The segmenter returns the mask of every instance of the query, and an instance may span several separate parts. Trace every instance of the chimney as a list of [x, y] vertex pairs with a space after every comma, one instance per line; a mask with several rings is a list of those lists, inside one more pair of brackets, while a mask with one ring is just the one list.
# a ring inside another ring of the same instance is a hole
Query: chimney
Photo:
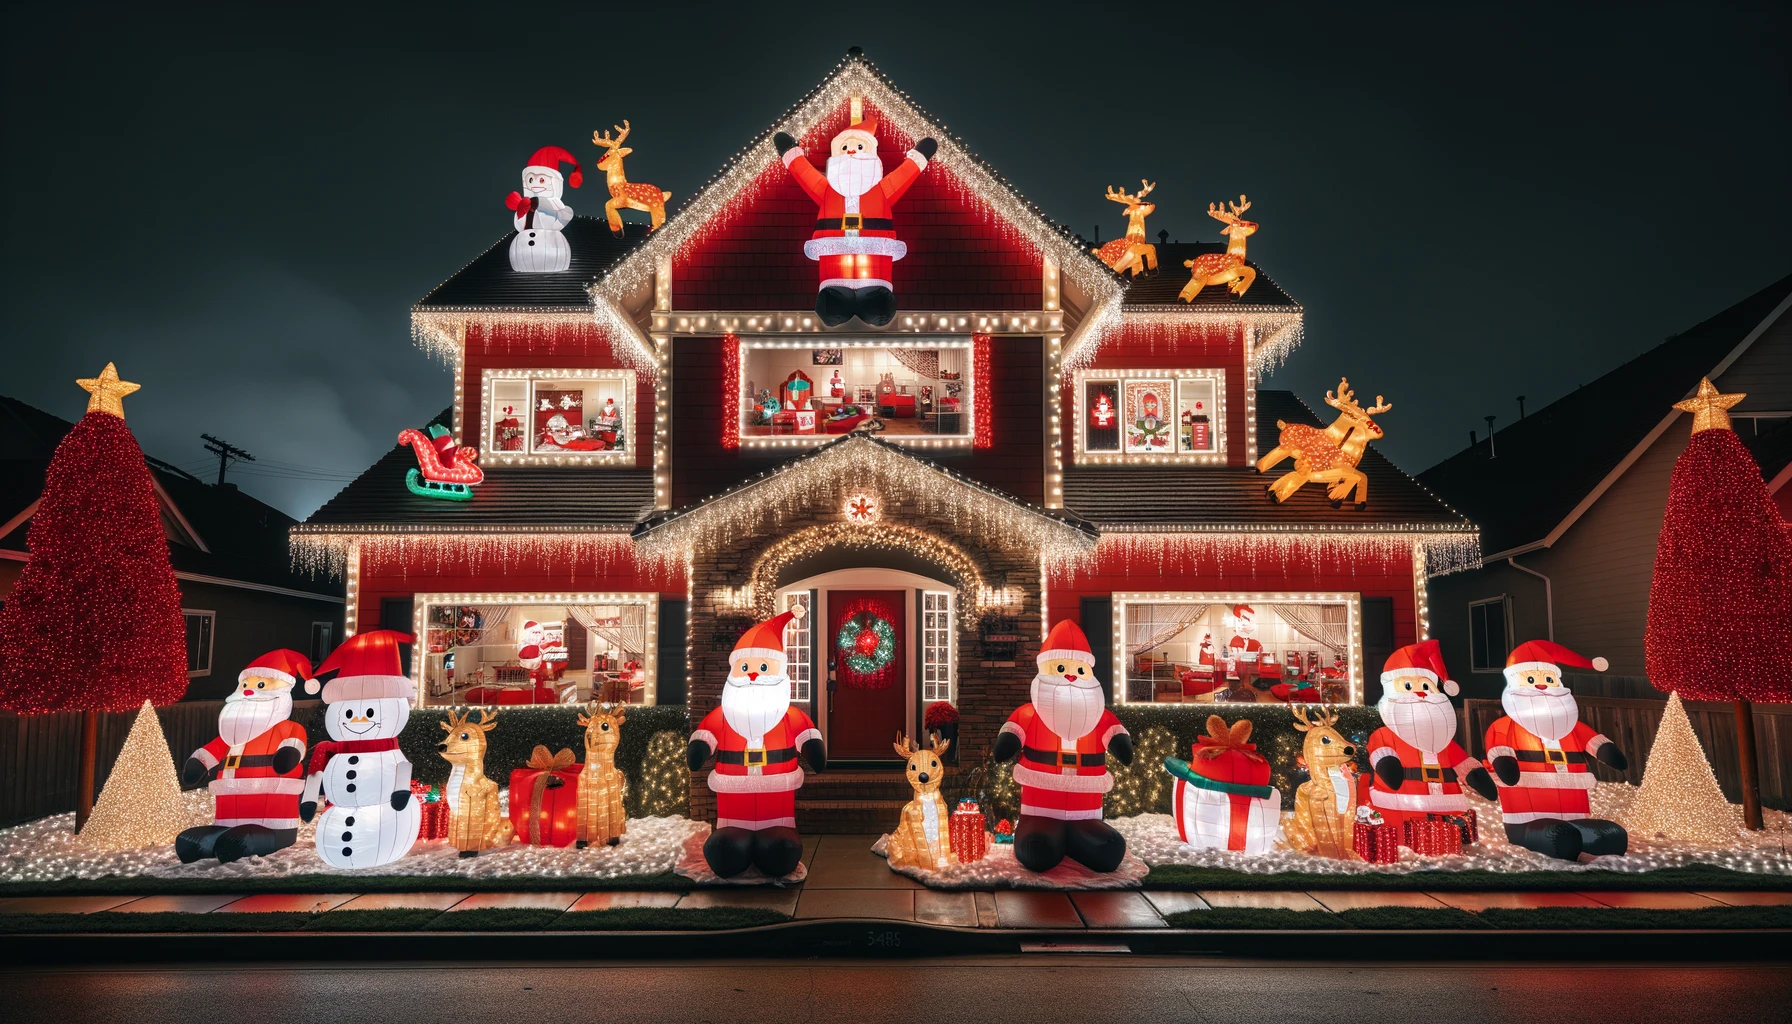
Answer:
[[1487, 425], [1489, 437], [1489, 459], [1496, 458], [1494, 431], [1493, 425], [1496, 419], [1494, 415], [1486, 415], [1483, 418]]
[[1468, 431], [1470, 438], [1470, 445], [1471, 451], [1478, 443], [1477, 432], [1472, 429]]
[[1159, 245], [1168, 245], [1169, 234], [1168, 230], [1160, 230], [1158, 233]]
[[1526, 396], [1522, 395], [1517, 396], [1517, 401], [1519, 408], [1519, 413], [1521, 421], [1525, 418], [1525, 406]]
[[1096, 245], [1101, 245], [1101, 240], [1100, 227], [1098, 223], [1094, 227], [1094, 238], [1093, 240]]

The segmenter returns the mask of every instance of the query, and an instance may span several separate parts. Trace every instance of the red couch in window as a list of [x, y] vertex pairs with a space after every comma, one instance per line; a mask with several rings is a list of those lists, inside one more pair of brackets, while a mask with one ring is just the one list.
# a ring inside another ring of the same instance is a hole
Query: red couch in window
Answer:
[[528, 687], [495, 687], [487, 686], [468, 689], [460, 698], [462, 703], [469, 705], [549, 705], [561, 703], [557, 690], [544, 686]]
[[824, 431], [829, 434], [844, 434], [850, 432], [860, 423], [868, 418], [868, 414], [862, 413], [839, 419], [823, 421]]

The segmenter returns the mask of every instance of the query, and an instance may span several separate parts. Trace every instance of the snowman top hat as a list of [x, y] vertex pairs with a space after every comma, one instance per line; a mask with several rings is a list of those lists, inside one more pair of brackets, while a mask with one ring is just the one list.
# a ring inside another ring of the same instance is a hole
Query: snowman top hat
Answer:
[[306, 693], [317, 694], [321, 684], [323, 702], [332, 703], [347, 700], [394, 698], [410, 699], [416, 689], [411, 678], [403, 673], [399, 645], [413, 642], [410, 634], [391, 630], [374, 630], [357, 634], [347, 640], [318, 665], [315, 677], [308, 679], [305, 685]]

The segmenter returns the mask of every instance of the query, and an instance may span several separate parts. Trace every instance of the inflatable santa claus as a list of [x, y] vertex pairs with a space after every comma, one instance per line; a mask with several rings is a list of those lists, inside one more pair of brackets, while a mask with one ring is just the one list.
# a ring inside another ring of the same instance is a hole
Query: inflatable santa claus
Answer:
[[1035, 873], [1052, 869], [1067, 856], [1096, 872], [1110, 872], [1119, 867], [1126, 853], [1125, 838], [1102, 821], [1103, 796], [1114, 784], [1105, 762], [1109, 753], [1130, 766], [1133, 750], [1129, 733], [1105, 704], [1101, 686], [1094, 673], [1094, 656], [1084, 633], [1075, 623], [1065, 619], [1053, 627], [1037, 657], [1038, 672], [1031, 685], [1031, 702], [1017, 709], [1003, 726], [992, 751], [997, 762], [1020, 756], [1012, 775], [1021, 788], [1021, 807], [1014, 834], [1014, 853], [1018, 862]]
[[185, 829], [175, 840], [175, 852], [183, 864], [214, 856], [223, 864], [248, 856], [263, 856], [294, 844], [299, 824], [299, 800], [304, 784], [301, 766], [307, 747], [306, 729], [291, 720], [293, 686], [311, 674], [310, 660], [297, 652], [281, 648], [258, 657], [240, 673], [238, 686], [226, 697], [219, 718], [219, 736], [192, 753], [182, 770], [183, 783], [191, 787], [210, 775], [209, 789], [214, 799], [214, 824]]
[[1511, 842], [1551, 857], [1574, 861], [1581, 855], [1621, 855], [1627, 851], [1628, 833], [1614, 822], [1591, 818], [1589, 792], [1597, 782], [1589, 766], [1594, 759], [1622, 772], [1628, 760], [1612, 741], [1579, 720], [1577, 703], [1562, 679], [1561, 665], [1604, 671], [1608, 665], [1603, 657], [1590, 660], [1555, 642], [1535, 639], [1519, 645], [1509, 655], [1502, 704], [1508, 715], [1493, 722], [1486, 734], [1486, 753], [1497, 781], [1505, 831]]
[[1433, 639], [1400, 648], [1387, 659], [1381, 677], [1383, 692], [1377, 708], [1384, 725], [1369, 736], [1370, 763], [1374, 773], [1369, 803], [1382, 813], [1384, 820], [1400, 828], [1409, 815], [1423, 819], [1426, 814], [1462, 814], [1470, 808], [1462, 787], [1464, 782], [1489, 801], [1497, 792], [1487, 770], [1456, 743], [1457, 716], [1450, 698], [1459, 692], [1459, 685], [1448, 678], [1439, 642]]
[[917, 179], [937, 150], [937, 141], [923, 137], [887, 175], [877, 152], [877, 121], [861, 121], [856, 115], [852, 124], [831, 140], [825, 172], [817, 169], [791, 135], [777, 132], [773, 141], [783, 165], [818, 208], [818, 217], [803, 253], [820, 265], [820, 287], [814, 311], [826, 326], [838, 326], [856, 316], [871, 326], [886, 326], [897, 312], [892, 283], [892, 264], [906, 256], [907, 246], [896, 236], [892, 207]]
[[698, 771], [713, 753], [716, 764], [707, 781], [717, 798], [717, 818], [713, 832], [704, 845], [704, 858], [718, 877], [732, 877], [754, 866], [773, 879], [789, 874], [801, 862], [802, 844], [795, 827], [795, 793], [803, 784], [804, 774], [797, 760], [799, 749], [813, 771], [825, 770], [825, 748], [820, 732], [806, 713], [790, 706], [790, 685], [786, 670], [784, 629], [797, 614], [787, 611], [748, 629], [734, 647], [719, 707], [708, 713], [691, 736], [687, 753], [691, 770]]

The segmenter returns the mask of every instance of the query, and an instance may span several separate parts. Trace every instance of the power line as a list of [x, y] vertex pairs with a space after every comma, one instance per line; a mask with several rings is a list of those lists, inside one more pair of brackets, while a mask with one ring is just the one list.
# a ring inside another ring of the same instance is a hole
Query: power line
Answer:
[[231, 460], [255, 461], [255, 457], [246, 451], [214, 437], [209, 434], [202, 434], [202, 439], [207, 442], [205, 447], [207, 451], [218, 457], [218, 473], [216, 485], [221, 486], [225, 481], [226, 470]]

